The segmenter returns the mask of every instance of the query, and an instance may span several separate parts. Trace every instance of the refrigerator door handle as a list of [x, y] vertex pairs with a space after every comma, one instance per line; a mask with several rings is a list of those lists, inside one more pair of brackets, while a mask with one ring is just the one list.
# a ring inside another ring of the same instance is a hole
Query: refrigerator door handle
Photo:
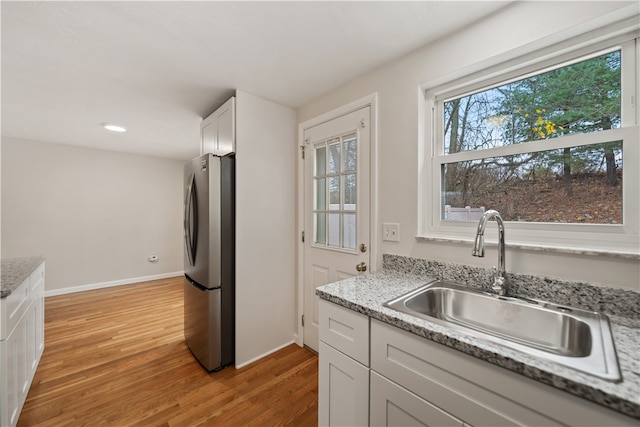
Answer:
[[198, 224], [198, 216], [192, 214], [197, 211], [197, 204], [195, 188], [195, 174], [191, 174], [189, 181], [185, 203], [184, 212], [185, 217], [184, 222], [184, 232], [186, 248], [189, 261], [192, 266], [195, 265], [195, 254], [197, 246]]

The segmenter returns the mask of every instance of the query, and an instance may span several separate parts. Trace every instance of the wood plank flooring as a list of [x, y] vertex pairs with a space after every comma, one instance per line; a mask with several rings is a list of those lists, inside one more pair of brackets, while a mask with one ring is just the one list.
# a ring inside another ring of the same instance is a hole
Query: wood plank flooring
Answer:
[[240, 369], [232, 367], [210, 374], [195, 361], [184, 340], [182, 278], [178, 277], [137, 284], [51, 297], [45, 300], [45, 350], [17, 426], [276, 426], [280, 425], [317, 426], [317, 356], [308, 350], [292, 345]]

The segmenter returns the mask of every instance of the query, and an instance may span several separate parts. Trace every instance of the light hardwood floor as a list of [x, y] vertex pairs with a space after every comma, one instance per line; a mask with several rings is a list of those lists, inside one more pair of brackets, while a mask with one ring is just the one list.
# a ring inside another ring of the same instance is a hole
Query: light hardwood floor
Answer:
[[208, 374], [192, 356], [183, 338], [183, 312], [182, 277], [52, 297], [45, 300], [45, 350], [19, 420], [18, 426], [134, 426], [274, 426], [278, 425], [317, 426], [317, 356], [305, 349], [292, 345], [241, 369], [227, 368], [217, 373]]

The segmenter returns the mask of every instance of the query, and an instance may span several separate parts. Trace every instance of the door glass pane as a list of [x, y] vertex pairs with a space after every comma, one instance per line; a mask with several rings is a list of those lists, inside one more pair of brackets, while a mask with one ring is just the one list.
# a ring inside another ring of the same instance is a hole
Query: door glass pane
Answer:
[[322, 145], [315, 148], [315, 172], [314, 176], [322, 176], [326, 174], [326, 146]]
[[340, 173], [340, 156], [341, 152], [340, 147], [340, 143], [338, 140], [337, 142], [329, 144], [329, 169], [328, 173], [331, 174]]
[[350, 249], [356, 249], [356, 215], [352, 213], [344, 213], [343, 216], [343, 248]]
[[326, 244], [326, 215], [324, 212], [314, 213], [314, 243], [321, 244]]
[[340, 247], [340, 213], [328, 213], [329, 230], [328, 245], [336, 247]]
[[313, 204], [314, 226], [314, 244], [356, 251], [357, 199], [357, 134], [353, 132], [346, 135], [331, 138], [315, 145], [313, 150], [314, 158], [312, 162], [314, 166], [314, 200]]
[[315, 191], [314, 206], [314, 210], [326, 210], [326, 178], [315, 178]]
[[344, 146], [343, 153], [343, 162], [344, 166], [343, 170], [346, 172], [351, 171], [355, 171], [357, 162], [357, 154], [355, 134], [351, 136], [345, 138], [343, 145]]
[[344, 210], [356, 210], [356, 174], [349, 174], [343, 176], [343, 180], [344, 204]]
[[339, 175], [334, 177], [328, 177], [329, 183], [329, 210], [340, 210], [340, 179]]

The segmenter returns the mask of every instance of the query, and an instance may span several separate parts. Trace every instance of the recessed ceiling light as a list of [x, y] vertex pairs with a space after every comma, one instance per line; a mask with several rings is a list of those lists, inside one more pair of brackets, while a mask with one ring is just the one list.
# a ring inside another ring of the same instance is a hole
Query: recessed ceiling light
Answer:
[[126, 128], [116, 125], [105, 123], [103, 123], [102, 126], [106, 129], [110, 131], [117, 132], [126, 132]]

